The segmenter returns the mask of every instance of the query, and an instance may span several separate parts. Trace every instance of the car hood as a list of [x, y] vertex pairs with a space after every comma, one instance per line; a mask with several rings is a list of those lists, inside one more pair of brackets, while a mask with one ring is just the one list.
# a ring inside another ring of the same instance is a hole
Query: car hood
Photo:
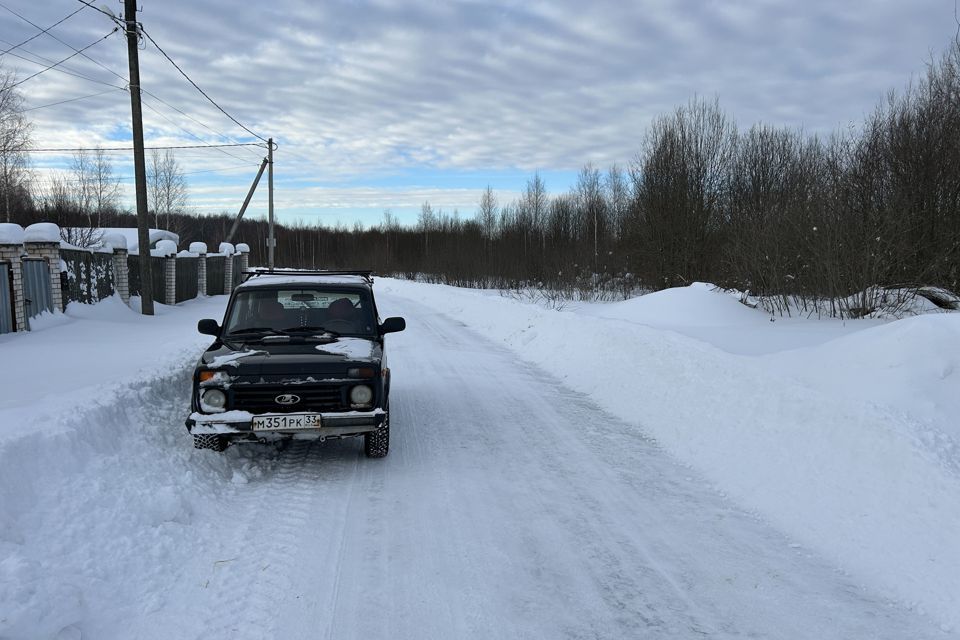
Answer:
[[382, 347], [376, 340], [350, 337], [342, 337], [328, 342], [304, 341], [294, 340], [289, 342], [273, 340], [262, 342], [238, 344], [238, 351], [220, 343], [215, 344], [202, 355], [201, 364], [205, 369], [222, 370], [231, 376], [283, 376], [344, 374], [351, 365], [379, 365], [382, 355]]

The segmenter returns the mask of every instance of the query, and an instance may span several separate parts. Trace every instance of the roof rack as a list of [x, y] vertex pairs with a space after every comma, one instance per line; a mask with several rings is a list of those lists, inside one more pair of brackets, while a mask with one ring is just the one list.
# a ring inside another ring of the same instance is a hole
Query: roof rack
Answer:
[[311, 276], [350, 275], [362, 277], [368, 284], [373, 284], [372, 270], [291, 270], [282, 269], [278, 270], [259, 268], [245, 270], [241, 275], [242, 281], [243, 282], [255, 277], [267, 275], [291, 275], [298, 276], [300, 275]]

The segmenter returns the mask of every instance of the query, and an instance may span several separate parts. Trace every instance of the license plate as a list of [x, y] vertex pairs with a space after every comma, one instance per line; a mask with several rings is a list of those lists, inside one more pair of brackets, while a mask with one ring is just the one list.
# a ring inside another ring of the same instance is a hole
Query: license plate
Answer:
[[275, 415], [257, 416], [252, 419], [252, 430], [256, 431], [271, 430], [291, 430], [314, 429], [322, 427], [321, 416], [312, 414], [287, 414], [283, 415]]

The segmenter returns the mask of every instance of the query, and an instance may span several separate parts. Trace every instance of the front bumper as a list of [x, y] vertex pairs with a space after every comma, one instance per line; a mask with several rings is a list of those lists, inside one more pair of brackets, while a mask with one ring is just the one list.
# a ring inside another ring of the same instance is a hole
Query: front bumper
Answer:
[[[252, 425], [254, 414], [242, 411], [233, 411], [217, 414], [192, 413], [185, 422], [189, 432], [194, 435], [221, 435], [233, 441], [253, 441], [273, 440], [291, 437], [298, 439], [316, 439], [337, 438], [358, 435], [374, 431], [382, 426], [386, 422], [387, 414], [383, 409], [378, 408], [370, 411], [330, 412], [319, 413], [309, 412], [309, 415], [320, 416], [322, 426], [317, 428], [301, 429], [253, 430]], [[259, 415], [283, 415], [281, 414], [256, 414]]]

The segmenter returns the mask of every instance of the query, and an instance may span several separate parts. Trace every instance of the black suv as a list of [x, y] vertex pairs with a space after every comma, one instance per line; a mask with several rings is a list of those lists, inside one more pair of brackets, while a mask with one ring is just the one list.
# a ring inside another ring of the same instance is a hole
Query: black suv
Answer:
[[363, 435], [366, 456], [381, 457], [388, 455], [390, 374], [384, 347], [384, 335], [406, 329], [405, 319], [396, 317], [380, 322], [374, 298], [370, 271], [274, 272], [256, 270], [232, 292], [222, 328], [214, 319], [200, 320], [198, 330], [217, 339], [203, 354], [193, 375], [192, 412], [185, 423], [196, 448], [222, 451], [232, 443], [337, 438]]

